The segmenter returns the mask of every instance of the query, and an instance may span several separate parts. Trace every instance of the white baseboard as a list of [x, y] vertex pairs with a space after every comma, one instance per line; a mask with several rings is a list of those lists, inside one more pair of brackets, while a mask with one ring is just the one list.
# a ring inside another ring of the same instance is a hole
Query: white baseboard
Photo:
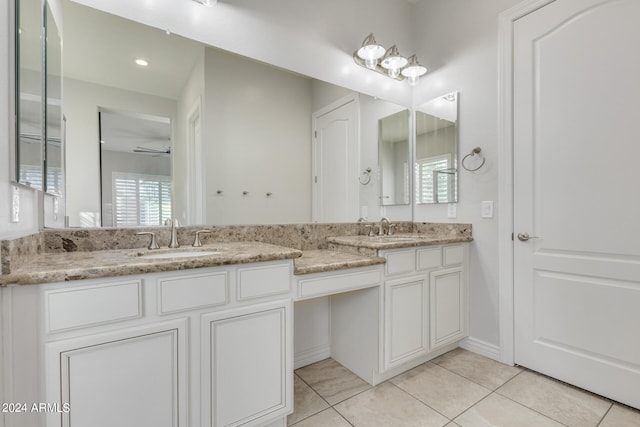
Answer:
[[331, 349], [329, 344], [316, 347], [310, 349], [295, 353], [294, 356], [294, 370], [308, 365], [325, 359], [331, 357]]
[[499, 346], [494, 345], [478, 339], [472, 337], [468, 337], [460, 342], [459, 346], [462, 348], [481, 355], [492, 359], [500, 362], [500, 350]]

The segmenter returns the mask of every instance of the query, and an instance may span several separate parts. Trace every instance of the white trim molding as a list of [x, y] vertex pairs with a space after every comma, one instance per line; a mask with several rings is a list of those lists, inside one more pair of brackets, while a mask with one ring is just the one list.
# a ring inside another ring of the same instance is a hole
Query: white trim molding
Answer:
[[481, 355], [489, 358], [494, 360], [501, 361], [500, 358], [501, 354], [499, 346], [489, 343], [472, 337], [468, 337], [460, 342], [459, 346], [464, 349]]
[[499, 19], [499, 140], [498, 187], [499, 195], [498, 214], [499, 294], [499, 313], [500, 335], [499, 360], [512, 366], [515, 362], [514, 319], [514, 286], [513, 265], [514, 259], [513, 236], [513, 115], [513, 29], [515, 21], [556, 0], [526, 0], [521, 3], [501, 13]]

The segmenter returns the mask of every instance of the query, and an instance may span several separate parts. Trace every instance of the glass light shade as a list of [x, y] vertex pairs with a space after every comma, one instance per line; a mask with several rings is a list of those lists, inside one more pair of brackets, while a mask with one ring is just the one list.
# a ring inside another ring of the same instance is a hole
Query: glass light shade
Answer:
[[415, 85], [421, 76], [427, 72], [427, 68], [419, 64], [415, 55], [412, 55], [409, 59], [409, 63], [402, 71], [402, 75], [408, 78], [409, 85]]
[[365, 64], [368, 68], [375, 69], [378, 59], [382, 57], [385, 53], [385, 48], [377, 43], [373, 34], [368, 35], [362, 43], [361, 49], [360, 47], [357, 52], [357, 56], [365, 61]]
[[389, 76], [393, 78], [397, 78], [400, 74], [400, 70], [408, 63], [408, 60], [399, 54], [397, 47], [394, 45], [386, 52], [381, 62], [382, 67], [388, 70]]

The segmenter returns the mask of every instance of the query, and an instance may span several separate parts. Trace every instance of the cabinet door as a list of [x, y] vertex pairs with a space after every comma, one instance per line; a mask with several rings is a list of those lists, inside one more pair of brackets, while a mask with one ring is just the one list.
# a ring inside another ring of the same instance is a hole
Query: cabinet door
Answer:
[[464, 272], [463, 266], [449, 269], [434, 271], [430, 273], [430, 338], [431, 350], [433, 350], [461, 339], [467, 335], [467, 299]]
[[61, 411], [47, 414], [47, 426], [134, 427], [164, 427], [187, 426], [186, 392], [187, 388], [186, 320], [180, 319], [174, 321], [51, 343], [46, 345], [47, 402], [59, 403]]
[[290, 299], [232, 310], [203, 315], [202, 320], [203, 347], [202, 366], [203, 425], [221, 427], [242, 425], [247, 426], [259, 425], [285, 416], [293, 410], [293, 399], [292, 381], [293, 377], [292, 320], [292, 307]]
[[384, 370], [391, 368], [426, 354], [427, 350], [427, 332], [428, 298], [427, 283], [424, 275], [408, 278], [385, 282], [385, 297], [384, 305], [385, 309], [384, 334]]

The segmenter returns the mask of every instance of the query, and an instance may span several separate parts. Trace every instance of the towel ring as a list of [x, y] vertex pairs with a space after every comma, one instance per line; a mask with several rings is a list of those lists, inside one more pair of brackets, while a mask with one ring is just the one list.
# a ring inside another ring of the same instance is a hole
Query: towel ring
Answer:
[[[371, 178], [371, 176], [370, 174], [372, 170], [371, 168], [366, 168], [365, 171], [363, 171], [362, 175], [358, 178], [361, 185], [366, 185], [370, 182]], [[363, 182], [363, 178], [364, 176], [364, 180]]]
[[476, 171], [480, 169], [485, 163], [487, 159], [483, 156], [482, 161], [478, 167], [472, 168], [467, 167], [464, 162], [468, 157], [472, 156], [472, 157], [481, 152], [481, 148], [480, 147], [476, 147], [468, 154], [464, 156], [461, 162], [462, 167], [466, 170], [469, 171]]

